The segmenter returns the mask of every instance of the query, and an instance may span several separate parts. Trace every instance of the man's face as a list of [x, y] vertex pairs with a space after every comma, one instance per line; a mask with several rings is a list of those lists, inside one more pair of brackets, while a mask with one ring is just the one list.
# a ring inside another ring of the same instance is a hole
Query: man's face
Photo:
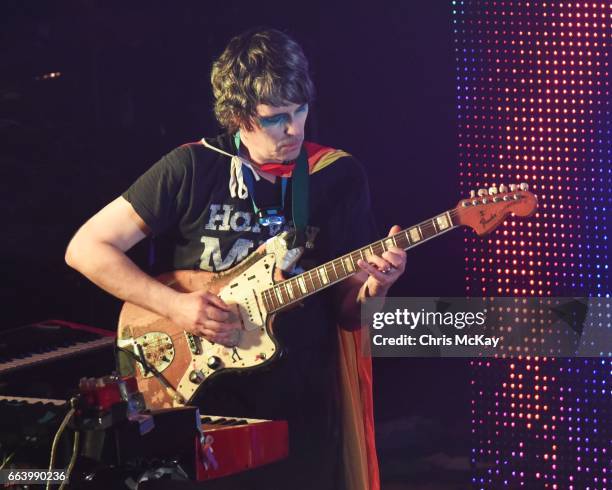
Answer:
[[241, 126], [240, 131], [241, 141], [246, 147], [252, 160], [256, 163], [281, 162], [297, 159], [304, 137], [304, 128], [308, 112], [308, 104], [292, 104], [284, 106], [273, 106], [265, 104], [259, 104], [256, 109], [257, 113], [251, 131]]

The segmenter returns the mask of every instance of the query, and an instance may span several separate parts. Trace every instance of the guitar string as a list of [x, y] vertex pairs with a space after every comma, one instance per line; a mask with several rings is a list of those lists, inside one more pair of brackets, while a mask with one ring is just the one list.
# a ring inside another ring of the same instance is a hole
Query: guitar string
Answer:
[[[459, 215], [461, 211], [458, 205], [457, 207], [410, 227], [406, 228], [395, 234], [385, 238], [354, 251], [300, 274], [306, 281], [306, 274], [310, 276], [308, 278], [314, 287], [315, 291], [318, 289], [312, 276], [313, 272], [317, 269], [324, 267], [327, 275], [327, 266], [331, 263], [333, 271], [338, 278], [338, 274], [335, 271], [335, 266], [332, 264], [337, 261], [343, 262], [342, 257], [350, 257], [354, 263], [353, 253], [361, 256], [363, 250], [379, 245], [385, 250], [385, 246], [384, 242], [389, 239], [394, 239], [400, 235], [407, 235], [410, 230], [418, 227], [419, 229], [427, 227], [432, 227], [435, 233], [431, 236], [427, 237], [428, 240], [443, 232], [447, 231], [460, 225], [454, 225], [450, 228], [442, 230], [436, 229], [435, 222], [436, 218], [441, 217], [446, 217], [447, 214], [451, 216], [451, 220]], [[280, 290], [281, 285], [285, 285], [285, 289], [288, 291], [288, 283], [296, 278], [298, 276], [281, 281], [270, 288], [263, 290], [262, 295], [265, 302], [271, 304], [275, 310], [274, 301], [275, 296], [272, 292], [273, 288], [278, 288], [281, 292], [281, 297], [283, 296], [281, 288]], [[408, 249], [422, 242], [422, 240], [412, 243], [408, 239], [409, 243]], [[522, 200], [525, 197], [520, 194], [513, 194]], [[473, 198], [470, 198], [462, 201], [463, 202], [468, 201], [472, 202]], [[321, 287], [325, 285], [319, 278], [317, 282], [321, 282]], [[510, 202], [501, 200], [497, 202]], [[346, 274], [345, 277], [347, 277], [351, 274]], [[465, 208], [469, 208], [471, 206], [465, 206]], [[280, 307], [287, 305], [282, 304]], [[300, 290], [299, 286], [297, 289]], [[292, 298], [290, 298], [291, 303]]]

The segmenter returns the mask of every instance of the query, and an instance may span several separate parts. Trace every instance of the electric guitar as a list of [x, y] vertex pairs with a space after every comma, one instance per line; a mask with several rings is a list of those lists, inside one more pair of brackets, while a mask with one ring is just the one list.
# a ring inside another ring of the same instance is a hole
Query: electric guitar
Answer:
[[117, 341], [118, 347], [132, 358], [138, 385], [149, 408], [164, 408], [188, 404], [208, 380], [230, 370], [246, 370], [266, 365], [274, 361], [280, 350], [273, 328], [275, 315], [305, 298], [339, 282], [359, 271], [356, 261], [380, 254], [393, 246], [407, 250], [460, 226], [470, 226], [480, 237], [491, 232], [511, 213], [520, 216], [530, 216], [537, 208], [537, 198], [529, 191], [526, 184], [484, 188], [460, 201], [456, 207], [421, 223], [292, 277], [285, 278], [275, 253], [262, 246], [234, 268], [218, 273], [204, 271], [182, 270], [158, 276], [158, 280], [181, 292], [204, 290], [217, 295], [231, 307], [241, 324], [234, 347], [227, 347], [185, 331], [165, 318], [133, 304], [125, 303], [120, 314]]

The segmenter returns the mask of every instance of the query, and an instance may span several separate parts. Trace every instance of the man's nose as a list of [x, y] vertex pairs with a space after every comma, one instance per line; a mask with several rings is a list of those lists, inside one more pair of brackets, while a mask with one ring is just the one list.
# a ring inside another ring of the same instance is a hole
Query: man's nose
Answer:
[[287, 135], [296, 136], [300, 135], [302, 130], [300, 122], [299, 124], [295, 119], [292, 119], [287, 122], [287, 123], [285, 127], [285, 132]]

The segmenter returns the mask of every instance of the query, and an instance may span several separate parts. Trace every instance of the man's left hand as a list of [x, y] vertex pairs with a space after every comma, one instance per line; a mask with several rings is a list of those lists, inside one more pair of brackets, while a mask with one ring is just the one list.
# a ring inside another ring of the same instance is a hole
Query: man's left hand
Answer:
[[[368, 296], [376, 297], [385, 296], [390, 288], [405, 270], [406, 257], [406, 253], [403, 249], [396, 247], [391, 247], [380, 256], [375, 255], [368, 257], [368, 262], [361, 259], [356, 263], [368, 276], [365, 285]], [[388, 235], [389, 237], [400, 232], [401, 228], [395, 224], [390, 230]]]

